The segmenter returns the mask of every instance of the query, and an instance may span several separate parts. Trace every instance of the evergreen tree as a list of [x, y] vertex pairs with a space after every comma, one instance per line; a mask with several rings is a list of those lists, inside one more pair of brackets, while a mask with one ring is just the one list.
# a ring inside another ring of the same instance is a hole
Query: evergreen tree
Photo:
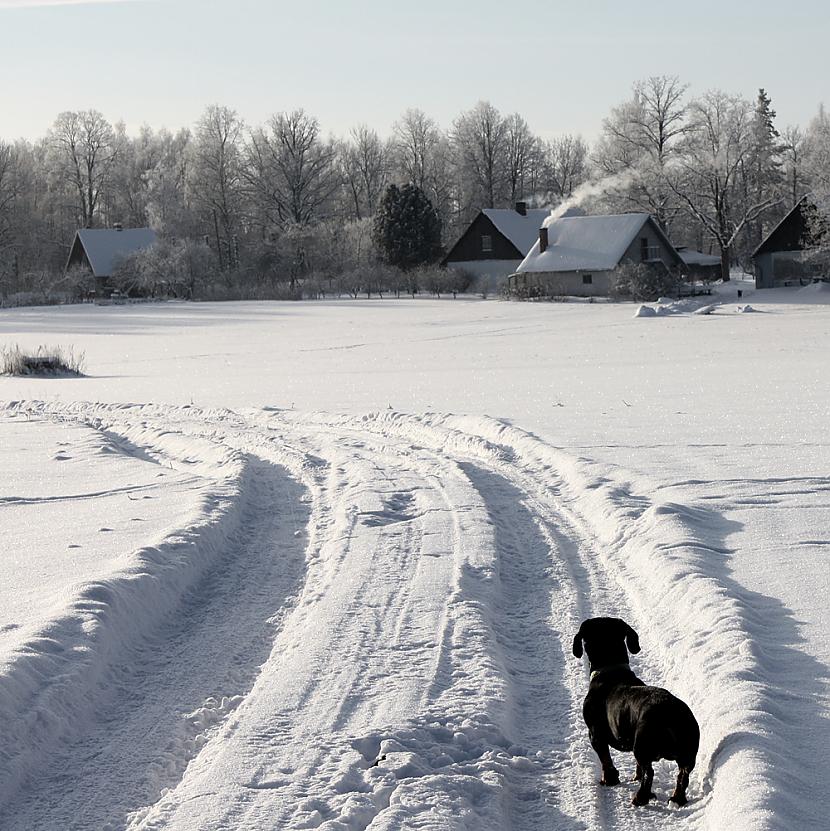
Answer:
[[380, 203], [374, 222], [373, 235], [376, 248], [385, 262], [405, 270], [436, 261], [441, 253], [441, 230], [439, 218], [432, 204], [420, 188], [411, 183], [400, 188], [393, 184], [388, 187]]
[[[757, 96], [752, 125], [752, 149], [745, 177], [745, 201], [757, 203], [770, 196], [782, 192], [784, 185], [784, 176], [782, 158], [784, 147], [774, 123], [776, 112], [771, 105], [771, 100], [764, 88], [760, 88]], [[760, 244], [770, 226], [778, 222], [783, 214], [780, 209], [748, 224], [748, 253]]]

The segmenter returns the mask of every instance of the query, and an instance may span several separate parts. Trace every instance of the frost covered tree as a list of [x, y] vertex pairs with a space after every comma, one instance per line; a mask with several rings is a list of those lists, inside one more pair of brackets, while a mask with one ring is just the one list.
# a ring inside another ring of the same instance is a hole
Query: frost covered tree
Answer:
[[815, 192], [822, 193], [830, 192], [830, 116], [822, 105], [808, 126], [804, 141], [804, 168], [810, 189]]
[[665, 169], [665, 181], [689, 215], [700, 223], [716, 242], [720, 250], [722, 280], [729, 280], [732, 250], [745, 228], [782, 200], [778, 192], [764, 189], [747, 197], [741, 179], [746, 167], [751, 161], [755, 143], [752, 105], [746, 99], [712, 90], [690, 104], [690, 126], [671, 165]]
[[395, 172], [395, 176], [400, 183], [411, 183], [426, 193], [431, 175], [432, 159], [441, 141], [441, 134], [435, 122], [421, 110], [409, 109], [393, 126], [393, 134], [390, 145]]
[[13, 146], [4, 142], [0, 141], [0, 258], [11, 245], [13, 240], [12, 223], [12, 209], [18, 194], [18, 185], [16, 167], [16, 156]]
[[246, 151], [245, 178], [254, 201], [261, 210], [267, 222], [278, 229], [293, 225], [306, 226], [314, 220], [325, 218], [330, 202], [341, 184], [335, 167], [336, 149], [321, 138], [318, 120], [300, 109], [292, 112], [285, 112], [272, 116], [264, 127], [252, 130]]
[[[765, 90], [761, 87], [758, 94], [752, 119], [751, 136], [751, 148], [742, 172], [744, 187], [744, 203], [760, 203], [765, 195], [782, 193], [784, 186], [783, 164], [782, 159], [783, 146], [775, 122], [776, 113]], [[744, 252], [747, 258], [761, 242], [770, 224], [780, 220], [782, 213], [779, 211], [775, 213], [768, 212], [747, 223], [744, 245]]]
[[532, 191], [528, 190], [529, 183], [532, 179], [532, 171], [535, 159], [535, 153], [538, 141], [531, 131], [525, 119], [517, 112], [505, 118], [506, 142], [506, 169], [509, 192], [508, 200], [511, 205]]
[[163, 129], [157, 136], [158, 148], [158, 158], [154, 166], [146, 174], [148, 220], [153, 227], [169, 236], [180, 237], [203, 237], [209, 234], [205, 229], [204, 221], [200, 222], [191, 200], [190, 187], [190, 170], [193, 157], [193, 139], [189, 130], [181, 129], [175, 135]]
[[804, 155], [805, 149], [805, 135], [802, 129], [797, 125], [789, 125], [782, 134], [781, 150], [783, 161], [783, 174], [788, 195], [790, 207], [794, 207], [805, 193]]
[[377, 133], [364, 124], [351, 130], [349, 138], [339, 146], [338, 153], [342, 179], [351, 207], [351, 215], [357, 221], [373, 215], [384, 189], [388, 175], [388, 158], [387, 149]]
[[456, 166], [452, 148], [448, 137], [429, 116], [419, 109], [409, 109], [393, 126], [393, 134], [389, 144], [389, 180], [399, 185], [414, 184], [426, 194], [438, 214], [442, 229], [442, 235], [446, 236], [452, 222], [463, 210], [456, 177]]
[[826, 274], [830, 273], [830, 117], [822, 104], [817, 114], [811, 121], [806, 132], [804, 146], [804, 169], [810, 188], [810, 201], [814, 208], [809, 219], [808, 233], [812, 250], [811, 259], [820, 265]]
[[210, 105], [197, 124], [193, 143], [192, 162], [189, 168], [189, 189], [201, 214], [205, 235], [213, 237], [221, 269], [234, 270], [238, 264], [238, 235], [241, 224], [243, 205], [242, 156], [242, 136], [243, 124], [235, 111], [226, 106]]
[[95, 110], [62, 112], [56, 119], [47, 137], [47, 142], [50, 149], [51, 169], [55, 182], [74, 194], [78, 225], [89, 229], [94, 225], [105, 190], [109, 183], [118, 155], [118, 148], [114, 129], [101, 113]]
[[373, 224], [373, 238], [377, 251], [386, 263], [406, 270], [437, 261], [441, 252], [441, 230], [438, 215], [423, 191], [415, 185], [407, 184], [400, 188], [390, 184], [382, 198]]
[[688, 110], [685, 98], [688, 87], [675, 76], [653, 76], [634, 84], [632, 98], [613, 110], [611, 114], [603, 123], [603, 132], [594, 150], [594, 163], [600, 176], [617, 183], [608, 190], [607, 198], [612, 208], [645, 211], [652, 214], [664, 230], [668, 230], [677, 212], [677, 202], [671, 189], [665, 185], [664, 173], [676, 153], [679, 142], [689, 129]]
[[507, 202], [509, 183], [510, 133], [507, 122], [493, 105], [481, 100], [474, 108], [461, 114], [454, 122], [451, 138], [457, 161], [460, 177], [467, 189], [465, 201], [472, 209], [501, 207]]
[[147, 125], [143, 125], [135, 137], [128, 136], [124, 123], [117, 123], [115, 127], [115, 138], [118, 151], [109, 184], [104, 196], [105, 211], [107, 216], [125, 226], [138, 227], [146, 225], [148, 221], [149, 181], [150, 174], [159, 163], [163, 150], [162, 139]]
[[555, 200], [562, 201], [570, 197], [577, 188], [589, 179], [588, 146], [580, 136], [566, 134], [549, 142], [545, 149], [547, 168], [547, 189]]

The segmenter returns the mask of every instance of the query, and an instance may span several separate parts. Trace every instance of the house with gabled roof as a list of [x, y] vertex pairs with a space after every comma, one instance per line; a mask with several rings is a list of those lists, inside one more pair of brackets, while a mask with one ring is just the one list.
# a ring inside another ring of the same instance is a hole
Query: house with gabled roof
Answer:
[[120, 261], [131, 254], [150, 247], [156, 242], [156, 232], [151, 228], [139, 228], [125, 229], [118, 226], [110, 229], [81, 229], [77, 231], [70, 250], [65, 270], [76, 268], [88, 269], [94, 275], [97, 293], [106, 292], [109, 287], [109, 280]]
[[510, 292], [520, 295], [563, 296], [607, 296], [611, 290], [615, 271], [625, 263], [641, 263], [650, 267], [681, 272], [685, 270], [683, 260], [656, 221], [648, 213], [630, 213], [618, 215], [550, 217], [539, 231], [539, 238], [508, 281]]
[[515, 209], [482, 209], [440, 263], [444, 266], [461, 271], [475, 277], [504, 278], [515, 271], [538, 237], [538, 231], [551, 212], [544, 209], [528, 209], [525, 202], [517, 202]]
[[816, 275], [816, 271], [812, 264], [805, 261], [804, 252], [817, 242], [811, 216], [816, 213], [816, 205], [806, 196], [800, 200], [767, 236], [752, 254], [754, 264], [756, 288], [772, 288], [790, 285], [799, 285], [811, 281]]

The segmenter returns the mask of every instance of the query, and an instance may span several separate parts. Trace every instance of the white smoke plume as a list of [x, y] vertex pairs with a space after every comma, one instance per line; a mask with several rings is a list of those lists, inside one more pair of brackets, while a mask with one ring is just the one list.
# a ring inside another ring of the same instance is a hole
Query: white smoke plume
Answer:
[[550, 216], [543, 222], [543, 227], [548, 227], [551, 223], [560, 218], [570, 209], [578, 206], [588, 198], [600, 196], [612, 189], [629, 186], [636, 176], [633, 169], [608, 176], [596, 181], [589, 181], [579, 186], [572, 195], [551, 211]]

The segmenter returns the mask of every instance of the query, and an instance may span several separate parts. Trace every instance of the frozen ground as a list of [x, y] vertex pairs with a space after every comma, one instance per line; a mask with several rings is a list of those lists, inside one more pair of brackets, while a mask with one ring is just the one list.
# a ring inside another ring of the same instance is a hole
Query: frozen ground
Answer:
[[[86, 352], [88, 379], [0, 379], [0, 510], [4, 540], [0, 578], [0, 827], [11, 829], [383, 829], [824, 828], [822, 798], [830, 753], [830, 640], [826, 628], [830, 583], [830, 456], [828, 442], [830, 306], [820, 288], [799, 292], [763, 292], [723, 301], [712, 313], [635, 318], [629, 305], [483, 303], [473, 300], [77, 307], [0, 311], [0, 342], [70, 344]], [[632, 663], [647, 680], [670, 687], [693, 705], [704, 732], [687, 808], [666, 807], [673, 776], [667, 763], [657, 770], [657, 802], [637, 811], [628, 806], [633, 786], [602, 790], [579, 710], [588, 678], [569, 645], [580, 619], [617, 613], [638, 628], [644, 648]]]

